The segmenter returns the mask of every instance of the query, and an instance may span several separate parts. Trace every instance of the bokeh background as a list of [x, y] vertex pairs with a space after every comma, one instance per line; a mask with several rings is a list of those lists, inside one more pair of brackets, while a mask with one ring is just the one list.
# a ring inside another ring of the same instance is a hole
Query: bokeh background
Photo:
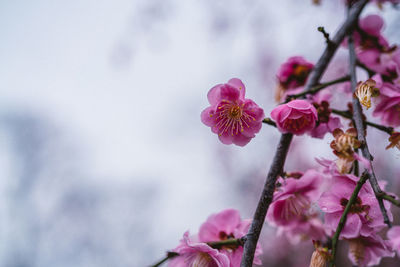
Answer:
[[[245, 219], [252, 216], [280, 134], [268, 125], [245, 147], [225, 146], [200, 121], [200, 112], [208, 105], [206, 95], [210, 87], [236, 76], [246, 83], [248, 97], [254, 99], [268, 114], [274, 106], [275, 74], [280, 64], [292, 55], [301, 55], [315, 63], [324, 48], [324, 39], [316, 29], [322, 25], [332, 35], [346, 16], [341, 1], [323, 1], [320, 6], [312, 5], [311, 0], [252, 1], [238, 0], [140, 0], [26, 1], [0, 1], [0, 267], [66, 267], [147, 266], [162, 258], [167, 250], [174, 248], [186, 230], [196, 233], [200, 224], [211, 214], [226, 208], [238, 208]], [[267, 266], [307, 266], [312, 248], [311, 242], [292, 248], [284, 238], [276, 238], [276, 229], [264, 228], [263, 239]], [[286, 166], [289, 171], [304, 170], [315, 165], [314, 157], [333, 158], [329, 146], [332, 137], [327, 135], [323, 141], [301, 136], [294, 141]], [[384, 150], [387, 136], [371, 131], [368, 138], [374, 143], [370, 148], [376, 156], [376, 169], [379, 176], [389, 181], [391, 192], [399, 192], [399, 152]], [[398, 10], [385, 5], [383, 11], [372, 5], [363, 14], [379, 13], [386, 21], [385, 33], [391, 43], [400, 43], [400, 18]], [[342, 48], [332, 66], [331, 77], [346, 67], [346, 53]]]

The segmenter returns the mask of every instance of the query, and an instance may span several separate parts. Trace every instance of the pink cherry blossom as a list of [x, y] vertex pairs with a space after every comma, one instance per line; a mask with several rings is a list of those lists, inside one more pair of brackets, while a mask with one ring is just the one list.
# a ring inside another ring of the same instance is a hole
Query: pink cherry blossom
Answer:
[[302, 56], [298, 56], [291, 57], [285, 62], [281, 65], [278, 71], [277, 76], [278, 80], [281, 85], [287, 89], [292, 89], [296, 88], [305, 84], [309, 73], [314, 66], [311, 62], [306, 61]]
[[298, 179], [292, 178], [280, 179], [279, 181], [281, 185], [274, 194], [273, 201], [268, 210], [266, 217], [267, 221], [277, 226], [284, 226], [298, 223], [300, 221], [304, 221], [304, 216], [306, 216], [307, 212], [310, 208], [312, 203], [318, 199], [320, 195], [319, 187], [320, 187], [323, 178], [321, 174], [312, 169], [307, 171]]
[[289, 90], [291, 94], [297, 93], [294, 90], [305, 85], [307, 79], [309, 74], [314, 66], [313, 64], [307, 61], [301, 56], [295, 56], [289, 58], [286, 62], [281, 65], [279, 69], [277, 74], [277, 78], [279, 83], [278, 88], [276, 94], [276, 100], [279, 102], [283, 100], [288, 92]]
[[391, 245], [394, 250], [397, 251], [398, 256], [400, 256], [400, 226], [394, 226], [387, 232], [387, 236]]
[[[356, 201], [353, 205], [347, 217], [346, 223], [341, 233], [341, 238], [355, 238], [360, 235], [367, 236], [385, 227], [378, 203], [372, 189], [369, 184], [364, 184], [359, 193]], [[325, 215], [325, 226], [328, 232], [333, 233], [336, 229], [344, 209], [347, 204], [349, 199], [355, 188], [358, 177], [351, 175], [336, 175], [332, 177], [331, 182], [330, 189], [323, 193], [318, 203]], [[393, 218], [389, 208], [388, 213], [389, 219]], [[385, 203], [386, 208], [390, 207], [389, 203]]]
[[201, 119], [203, 123], [211, 128], [212, 132], [218, 134], [220, 141], [225, 144], [235, 144], [239, 146], [244, 146], [260, 131], [264, 117], [264, 112], [256, 103], [249, 99], [245, 99], [245, 86], [239, 79], [233, 78], [225, 84], [220, 84], [215, 86], [209, 91], [207, 96], [210, 106], [201, 113]]
[[374, 116], [380, 117], [383, 124], [395, 127], [400, 125], [400, 85], [396, 85], [388, 82], [383, 82], [379, 75], [375, 75], [373, 78], [376, 82], [380, 92], [380, 96], [377, 99], [377, 104], [375, 109], [373, 113]]
[[293, 100], [286, 104], [279, 105], [279, 106], [272, 110], [271, 115], [272, 119], [276, 121], [278, 129], [283, 133], [292, 133], [296, 135], [301, 135], [311, 130], [315, 127], [318, 116], [315, 107], [308, 102], [304, 100]]
[[349, 253], [348, 255], [353, 264], [361, 267], [378, 265], [382, 257], [393, 257], [394, 255], [390, 244], [387, 240], [383, 240], [381, 237], [374, 233], [366, 237], [362, 236], [356, 237], [358, 238], [348, 240], [349, 242]]
[[317, 213], [311, 212], [306, 212], [310, 215], [304, 216], [300, 219], [289, 225], [283, 226], [278, 226], [278, 235], [284, 234], [287, 238], [291, 244], [295, 245], [303, 241], [310, 240], [308, 239], [314, 240], [318, 240], [322, 241], [326, 239], [326, 237], [324, 225]]
[[[246, 235], [248, 231], [251, 221], [249, 220], [242, 220], [238, 211], [234, 209], [227, 209], [212, 215], [208, 217], [207, 221], [201, 225], [198, 236], [201, 242], [207, 242], [220, 241], [235, 238], [240, 238]], [[239, 246], [240, 247], [233, 247], [221, 248], [220, 252], [226, 255], [230, 260], [230, 267], [240, 266], [240, 264], [243, 252], [243, 247]], [[260, 265], [262, 261], [258, 258], [262, 253], [261, 247], [258, 243], [256, 250], [254, 261], [254, 264]]]
[[180, 245], [173, 251], [180, 255], [170, 260], [168, 267], [190, 267], [194, 266], [215, 267], [229, 267], [230, 263], [228, 258], [225, 254], [221, 253], [216, 249], [214, 249], [207, 245], [206, 243], [192, 242], [189, 237], [189, 233], [186, 231]]

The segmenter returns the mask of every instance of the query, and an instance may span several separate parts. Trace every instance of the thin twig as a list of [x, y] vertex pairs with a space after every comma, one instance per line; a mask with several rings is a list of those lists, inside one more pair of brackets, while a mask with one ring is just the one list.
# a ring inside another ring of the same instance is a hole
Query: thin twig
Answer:
[[172, 251], [166, 253], [168, 254], [162, 259], [153, 265], [149, 266], [152, 267], [157, 267], [162, 265], [162, 264], [168, 260], [169, 260], [177, 256], [179, 256], [179, 254], [175, 252], [170, 252]]
[[266, 124], [268, 124], [272, 126], [276, 127], [276, 123], [272, 120], [269, 118], [264, 118], [262, 122]]
[[344, 210], [334, 235], [332, 239], [332, 256], [329, 265], [330, 267], [334, 266], [335, 257], [336, 255], [337, 245], [340, 235], [340, 234], [346, 223], [348, 213], [349, 213], [352, 206], [355, 202], [358, 196], [358, 194], [362, 187], [365, 182], [366, 182], [370, 175], [366, 170], [361, 176], [358, 182], [357, 183], [355, 188]]
[[[382, 197], [383, 193], [378, 183], [373, 169], [372, 162], [372, 156], [369, 151], [365, 135], [365, 131], [363, 122], [361, 106], [359, 102], [358, 98], [352, 97], [353, 109], [353, 117], [357, 131], [358, 139], [362, 144], [360, 148], [364, 157], [368, 159], [371, 165], [371, 168], [369, 180], [379, 204], [384, 221], [390, 229], [391, 225]], [[349, 50], [350, 68], [351, 84], [352, 92], [355, 93], [357, 83], [355, 67], [356, 69], [356, 58], [353, 39], [352, 34], [349, 34], [348, 39]]]
[[[275, 184], [279, 174], [281, 173], [292, 138], [292, 134], [283, 134], [278, 145], [272, 164], [268, 173], [266, 181], [255, 212], [253, 218], [253, 220], [247, 235], [247, 239], [244, 245], [244, 251], [240, 267], [251, 267], [253, 263], [254, 255], [256, 247], [268, 208], [272, 201]], [[336, 51], [338, 47], [350, 30], [356, 23], [361, 12], [368, 0], [362, 0], [357, 2], [351, 10], [349, 16], [332, 39], [331, 45], [327, 45], [323, 53], [315, 65], [308, 78], [305, 87], [305, 91], [308, 91], [318, 84], [324, 72]]]
[[342, 77], [331, 81], [320, 84], [307, 91], [301, 93], [290, 95], [287, 96], [285, 102], [283, 103], [287, 103], [290, 101], [294, 99], [305, 97], [307, 95], [311, 95], [315, 94], [323, 89], [332, 85], [344, 82], [350, 80], [350, 76], [347, 75], [347, 76]]
[[[369, 126], [373, 127], [384, 132], [385, 132], [390, 135], [392, 134], [394, 130], [393, 127], [389, 127], [371, 122], [369, 121], [365, 121], [365, 123]], [[333, 113], [349, 119], [353, 119], [353, 118], [352, 114], [348, 111], [344, 111], [335, 109], [331, 109], [332, 114]]]
[[329, 33], [326, 32], [324, 27], [320, 26], [317, 29], [318, 31], [322, 33], [326, 41], [327, 46], [328, 45], [331, 45], [332, 42], [329, 37]]

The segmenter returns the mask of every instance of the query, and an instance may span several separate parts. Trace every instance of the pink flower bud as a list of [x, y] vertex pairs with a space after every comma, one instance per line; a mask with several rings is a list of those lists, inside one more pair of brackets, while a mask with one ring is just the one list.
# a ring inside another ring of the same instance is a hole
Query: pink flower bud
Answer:
[[272, 110], [271, 115], [272, 119], [276, 121], [278, 129], [283, 133], [292, 133], [296, 135], [302, 135], [307, 132], [312, 130], [315, 127], [318, 116], [315, 107], [308, 102], [304, 100], [294, 100], [286, 104], [283, 104], [279, 106]]

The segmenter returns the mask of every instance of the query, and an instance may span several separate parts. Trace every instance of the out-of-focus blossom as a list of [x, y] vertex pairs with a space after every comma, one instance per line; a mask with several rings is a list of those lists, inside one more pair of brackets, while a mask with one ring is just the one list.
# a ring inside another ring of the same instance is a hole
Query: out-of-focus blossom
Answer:
[[377, 100], [377, 104], [375, 109], [373, 113], [374, 116], [380, 117], [383, 124], [395, 127], [400, 125], [400, 85], [393, 84], [388, 82], [384, 82], [378, 74], [373, 77], [376, 82], [377, 82], [377, 86], [380, 90], [380, 94]]
[[342, 126], [340, 118], [331, 116], [331, 110], [329, 107], [329, 102], [332, 96], [330, 93], [326, 93], [322, 94], [321, 93], [314, 95], [311, 99], [312, 102], [317, 111], [318, 115], [318, 122], [316, 127], [308, 133], [313, 137], [322, 139], [326, 133], [331, 132], [331, 133], [337, 128], [341, 128]]
[[241, 80], [234, 78], [224, 84], [220, 84], [215, 86], [209, 91], [207, 96], [210, 106], [201, 113], [201, 119], [203, 123], [211, 128], [212, 132], [218, 134], [220, 141], [225, 144], [234, 144], [239, 146], [243, 146], [250, 142], [251, 139], [255, 137], [255, 134], [259, 132], [262, 126], [262, 121], [264, 118], [264, 112], [255, 102], [249, 99], [245, 99], [245, 87]]
[[300, 87], [305, 85], [308, 76], [314, 66], [313, 64], [307, 61], [301, 56], [295, 56], [289, 58], [286, 62], [281, 65], [278, 71], [277, 75], [278, 83], [278, 87], [276, 91], [276, 101], [279, 102], [283, 101], [287, 93], [295, 93], [293, 90]]
[[393, 250], [397, 251], [398, 256], [400, 256], [400, 226], [394, 226], [387, 232], [387, 236], [391, 245], [393, 249]]
[[295, 224], [301, 219], [310, 207], [312, 202], [316, 201], [320, 195], [319, 187], [320, 187], [323, 178], [321, 174], [316, 171], [311, 169], [306, 172], [303, 176], [298, 179], [292, 178], [280, 179], [279, 181], [281, 185], [274, 194], [273, 201], [270, 206], [267, 213], [267, 220], [275, 225], [280, 226]]
[[316, 213], [312, 209], [312, 204], [320, 197], [320, 189], [323, 178], [321, 174], [314, 170], [309, 170], [299, 178], [293, 178], [279, 179], [280, 185], [274, 195], [273, 201], [268, 210], [266, 218], [268, 222], [278, 227], [278, 233], [286, 235], [291, 243], [295, 244], [301, 241], [309, 239], [320, 240], [324, 239], [325, 235], [323, 225]]
[[372, 79], [368, 79], [367, 81], [363, 82], [360, 81], [357, 85], [354, 95], [358, 98], [359, 102], [368, 109], [371, 107], [371, 97], [378, 96], [379, 94], [379, 89], [374, 86], [376, 86], [376, 82]]
[[387, 240], [383, 240], [381, 237], [376, 234], [372, 234], [367, 237], [361, 236], [349, 240], [349, 257], [353, 264], [359, 266], [359, 267], [372, 266], [376, 265], [380, 263], [381, 258], [386, 257], [393, 257], [394, 253], [389, 242]]
[[280, 105], [271, 111], [271, 115], [272, 119], [276, 121], [278, 129], [283, 133], [292, 133], [296, 135], [301, 135], [311, 130], [315, 127], [318, 116], [315, 107], [308, 102], [304, 100], [293, 100], [288, 103]]
[[[240, 217], [239, 211], [232, 209], [227, 209], [212, 215], [208, 217], [207, 221], [201, 225], [198, 236], [201, 242], [211, 242], [220, 241], [237, 238], [240, 238], [246, 235], [251, 222], [250, 220], [242, 220]], [[243, 252], [243, 247], [239, 246], [228, 246], [222, 248], [218, 250], [229, 258], [231, 267], [235, 267], [240, 265], [241, 260]], [[262, 254], [262, 250], [260, 244], [258, 244], [257, 247], [254, 260], [254, 264], [260, 265], [262, 261], [258, 258]]]
[[214, 249], [207, 245], [206, 243], [192, 242], [189, 237], [189, 233], [186, 231], [180, 245], [173, 250], [180, 255], [175, 257], [169, 262], [169, 267], [190, 267], [194, 266], [215, 267], [230, 267], [230, 263], [228, 258], [225, 254], [221, 253], [216, 249]]
[[381, 33], [384, 23], [381, 17], [377, 15], [369, 15], [359, 21], [359, 29], [354, 33], [354, 37], [357, 48], [356, 49], [358, 59], [369, 68], [376, 72], [392, 78], [397, 78], [398, 74], [398, 65], [400, 54], [400, 52], [395, 45], [391, 47]]
[[398, 132], [394, 132], [394, 134], [393, 132], [389, 138], [389, 140], [390, 144], [385, 148], [387, 149], [395, 147], [400, 150], [400, 133]]
[[295, 223], [283, 226], [278, 226], [278, 235], [285, 235], [288, 240], [291, 244], [295, 245], [303, 241], [312, 240], [318, 240], [322, 241], [326, 239], [325, 228], [323, 223], [319, 217], [318, 213], [311, 209], [306, 211], [305, 211], [304, 215], [295, 220]]
[[[372, 189], [369, 184], [365, 184], [361, 189], [355, 202], [352, 206], [348, 215], [346, 223], [341, 233], [341, 237], [350, 239], [358, 237], [359, 235], [368, 236], [377, 231], [385, 227], [378, 203]], [[351, 175], [344, 175], [340, 176], [332, 176], [330, 189], [323, 193], [318, 203], [324, 213], [325, 211], [325, 226], [328, 232], [334, 232], [338, 225], [341, 216], [355, 188], [358, 177]], [[393, 218], [389, 208], [388, 215], [391, 220]], [[389, 203], [385, 203], [385, 206], [390, 207]]]

